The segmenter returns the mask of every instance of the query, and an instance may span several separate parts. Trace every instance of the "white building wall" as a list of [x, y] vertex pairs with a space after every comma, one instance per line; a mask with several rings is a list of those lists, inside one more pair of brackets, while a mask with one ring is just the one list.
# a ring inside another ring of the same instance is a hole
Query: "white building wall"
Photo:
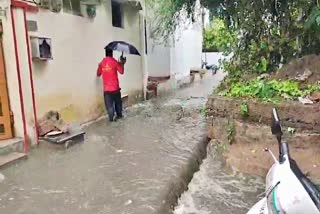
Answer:
[[148, 67], [149, 75], [153, 77], [161, 77], [170, 76], [171, 74], [171, 48], [166, 46], [157, 44], [150, 38], [148, 40], [148, 47], [149, 45], [148, 52]]
[[222, 60], [226, 58], [226, 57], [222, 55], [224, 54], [221, 52], [205, 52], [207, 53], [203, 53], [203, 57], [202, 57], [204, 61], [205, 61], [209, 64], [208, 65], [214, 64], [218, 66], [220, 66], [220, 60]]
[[[143, 41], [141, 37], [142, 23], [141, 13], [135, 8], [124, 6], [124, 29], [112, 27], [111, 6], [111, 1], [104, 1], [103, 5], [97, 6], [97, 15], [95, 19], [90, 19], [65, 13], [54, 13], [48, 10], [40, 9], [39, 13], [27, 13], [27, 19], [37, 21], [38, 27], [38, 32], [29, 32], [30, 36], [48, 37], [52, 39], [53, 60], [32, 62], [38, 119], [51, 109], [59, 111], [65, 121], [70, 122], [76, 121], [81, 123], [95, 118], [101, 114], [104, 109], [102, 79], [95, 77], [98, 64], [105, 55], [104, 46], [114, 40], [123, 40], [135, 45], [142, 54], [142, 57], [134, 56], [127, 56], [127, 63], [125, 67], [125, 74], [119, 78], [123, 94], [128, 94], [131, 101], [143, 99], [144, 80], [143, 53]], [[2, 19], [4, 31], [3, 38], [4, 51], [10, 100], [10, 106], [15, 118], [15, 135], [23, 138], [23, 127], [16, 65], [14, 48], [12, 26], [9, 12], [8, 17]], [[33, 139], [35, 134], [32, 100], [24, 22], [22, 9], [14, 9], [14, 14], [16, 25], [18, 47], [24, 102], [29, 137]], [[0, 1], [0, 6], [10, 8], [10, 0]], [[120, 54], [115, 53], [115, 57], [119, 57]]]
[[[161, 42], [155, 43], [151, 37], [150, 39], [150, 33], [149, 31], [148, 46], [148, 68], [149, 76], [156, 77], [160, 77], [171, 76], [171, 80], [172, 79], [177, 82], [186, 79], [190, 76], [190, 70], [193, 68], [201, 68], [202, 42], [202, 27], [201, 18], [194, 23], [192, 23], [181, 15], [181, 22], [180, 26], [172, 37], [172, 41]], [[176, 86], [174, 83], [169, 87]], [[150, 29], [154, 26], [149, 26]], [[151, 14], [153, 12], [148, 12]], [[152, 17], [150, 21], [152, 22]], [[173, 44], [168, 44], [170, 42]]]
[[172, 73], [178, 81], [182, 80], [186, 78], [190, 75], [190, 70], [195, 68], [196, 69], [201, 68], [202, 46], [202, 30], [200, 26], [196, 24], [191, 24], [183, 29], [176, 32], [175, 38], [176, 38], [174, 47], [171, 50], [171, 65]]
[[[98, 64], [104, 56], [104, 47], [110, 42], [114, 40], [122, 40], [127, 41], [134, 45], [141, 51], [140, 33], [141, 29], [140, 24], [139, 11], [128, 7], [124, 7], [124, 28], [116, 28], [112, 26], [111, 7], [111, 1], [107, 1], [102, 5], [97, 7], [97, 14], [96, 18], [92, 20], [66, 13], [53, 13], [47, 10], [41, 10], [36, 14], [29, 14], [28, 19], [37, 21], [38, 25], [38, 32], [31, 34], [35, 36], [47, 37], [52, 39], [53, 60], [46, 62], [33, 62], [35, 87], [39, 117], [50, 110], [59, 110], [66, 121], [82, 121], [89, 120], [96, 116], [104, 108], [102, 92], [102, 80], [96, 77], [96, 72]], [[127, 56], [127, 63], [125, 67], [125, 75], [120, 76], [120, 82], [123, 94], [129, 94], [130, 98], [138, 96], [142, 96], [143, 88], [143, 80], [142, 61], [140, 57], [134, 56]], [[121, 55], [115, 52], [115, 58]]]

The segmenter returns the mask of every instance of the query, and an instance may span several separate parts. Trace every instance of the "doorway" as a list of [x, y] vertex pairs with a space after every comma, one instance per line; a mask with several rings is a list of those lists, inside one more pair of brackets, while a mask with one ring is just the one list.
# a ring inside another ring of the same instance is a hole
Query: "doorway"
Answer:
[[[2, 38], [0, 34], [0, 140], [2, 140], [9, 139], [13, 137], [12, 127], [11, 120], [9, 102], [7, 83], [6, 77], [4, 60], [3, 47]], [[2, 25], [0, 22], [0, 32], [2, 35]]]

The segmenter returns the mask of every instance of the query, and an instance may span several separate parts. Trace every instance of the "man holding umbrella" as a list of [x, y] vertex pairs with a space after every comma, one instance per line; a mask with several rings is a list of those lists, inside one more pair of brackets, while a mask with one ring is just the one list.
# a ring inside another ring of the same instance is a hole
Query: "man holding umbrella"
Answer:
[[106, 56], [101, 62], [98, 67], [97, 72], [98, 77], [102, 76], [104, 89], [104, 99], [110, 122], [115, 121], [118, 119], [123, 117], [122, 110], [122, 106], [121, 89], [119, 85], [118, 73], [124, 74], [124, 66], [126, 62], [126, 58], [121, 56], [119, 61], [116, 61], [113, 57], [113, 50], [111, 49], [105, 48]]
[[[139, 51], [132, 45], [126, 42], [122, 41], [114, 41], [110, 43], [105, 47], [106, 56], [99, 65], [97, 72], [98, 77], [102, 76], [103, 80], [104, 90], [104, 97], [106, 108], [108, 112], [109, 120], [114, 121], [118, 119], [123, 117], [122, 110], [122, 106], [121, 89], [119, 85], [118, 73], [123, 74], [124, 72], [124, 66], [127, 58], [123, 57], [123, 53], [140, 56]], [[113, 51], [123, 52], [118, 62], [113, 57]]]

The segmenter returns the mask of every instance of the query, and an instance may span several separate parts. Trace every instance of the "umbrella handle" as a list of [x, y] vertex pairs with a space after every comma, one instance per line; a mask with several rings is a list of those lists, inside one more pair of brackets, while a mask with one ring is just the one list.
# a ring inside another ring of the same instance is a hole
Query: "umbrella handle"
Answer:
[[[123, 56], [123, 52], [122, 50], [122, 55], [120, 57], [120, 61], [125, 60], [126, 62], [126, 58], [124, 57]], [[124, 63], [125, 65], [125, 62]]]
[[126, 59], [123, 55], [123, 50], [122, 52], [122, 56], [121, 54], [120, 59]]

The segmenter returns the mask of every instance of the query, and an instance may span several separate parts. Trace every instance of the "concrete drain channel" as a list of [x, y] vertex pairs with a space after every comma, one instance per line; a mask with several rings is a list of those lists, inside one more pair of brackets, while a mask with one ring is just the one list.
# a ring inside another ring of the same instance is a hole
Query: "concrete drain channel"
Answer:
[[159, 213], [173, 213], [174, 209], [178, 204], [179, 199], [184, 192], [188, 190], [188, 186], [192, 179], [195, 173], [198, 172], [203, 161], [207, 156], [207, 150], [210, 140], [205, 134], [199, 143], [195, 147], [192, 152], [191, 156], [185, 165], [181, 167], [180, 172], [177, 178], [170, 182], [168, 186], [168, 191], [166, 195], [166, 199], [163, 203], [162, 209]]

